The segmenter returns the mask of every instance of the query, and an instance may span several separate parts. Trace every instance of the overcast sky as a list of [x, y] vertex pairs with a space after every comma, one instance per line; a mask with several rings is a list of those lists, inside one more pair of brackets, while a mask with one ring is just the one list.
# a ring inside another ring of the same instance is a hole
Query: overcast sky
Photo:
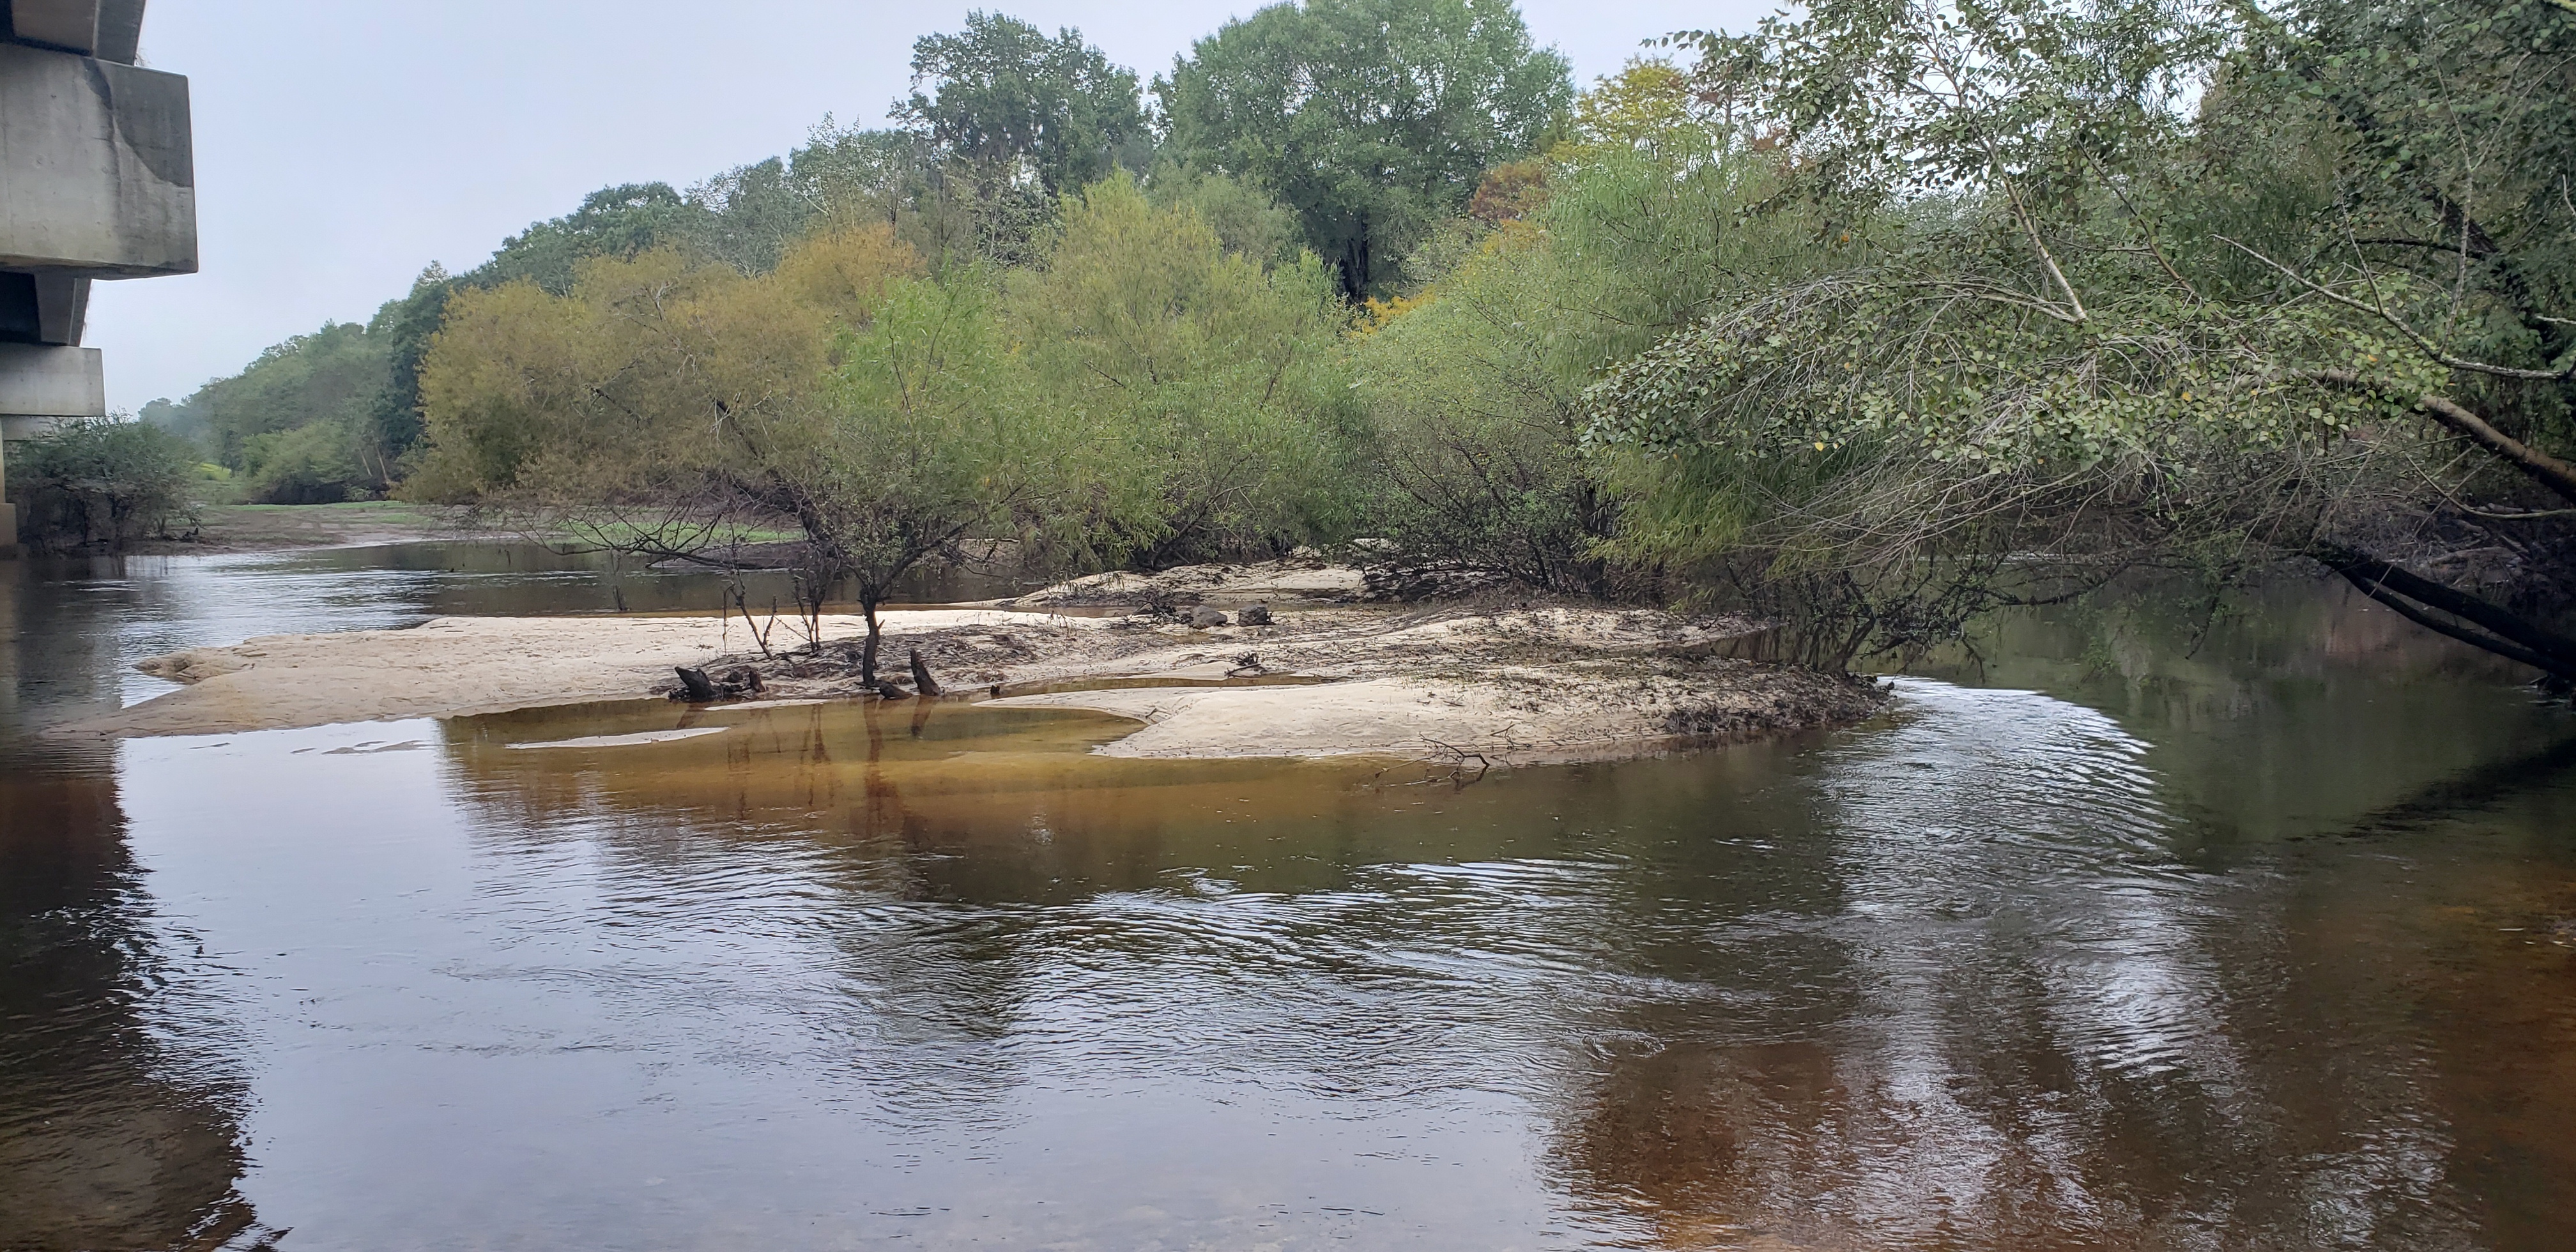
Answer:
[[[1035, 0], [998, 4], [800, 0], [444, 0], [436, 4], [362, 4], [313, 0], [152, 0], [143, 37], [146, 64], [191, 78], [202, 268], [198, 275], [98, 284], [86, 343], [105, 349], [110, 406], [131, 412], [155, 397], [181, 398], [209, 378], [235, 372], [264, 347], [332, 319], [363, 321], [434, 259], [457, 271], [479, 264], [507, 234], [570, 210], [586, 192], [614, 183], [660, 180], [682, 187], [726, 168], [786, 152], [825, 114], [873, 126], [907, 85], [909, 48], [918, 35], [957, 28], [969, 7], [996, 7], [1050, 30], [1068, 25], [1149, 80], [1195, 39], [1259, 4]], [[1770, 0], [1524, 0], [1534, 38], [1565, 53], [1582, 83], [1617, 69], [1646, 39], [1674, 29], [1743, 25], [1776, 5]]]

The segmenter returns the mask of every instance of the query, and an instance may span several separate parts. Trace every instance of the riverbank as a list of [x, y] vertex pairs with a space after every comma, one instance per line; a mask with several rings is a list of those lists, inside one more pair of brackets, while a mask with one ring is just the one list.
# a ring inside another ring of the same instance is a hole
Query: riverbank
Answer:
[[477, 537], [483, 534], [471, 525], [470, 511], [462, 506], [428, 505], [389, 500], [315, 505], [209, 505], [200, 509], [194, 538], [183, 540], [145, 540], [133, 545], [132, 552], [148, 555], [280, 551], [306, 548], [368, 546]]
[[[887, 612], [881, 675], [908, 682], [910, 653], [919, 652], [949, 699], [1093, 710], [1139, 721], [1139, 729], [1102, 750], [1112, 755], [1162, 758], [1371, 755], [1454, 760], [1471, 767], [1612, 758], [1847, 723], [1871, 715], [1885, 699], [1877, 685], [1722, 656], [1747, 623], [1567, 602], [1501, 599], [1405, 605], [1332, 602], [1366, 586], [1357, 571], [1238, 567], [1163, 578], [1192, 585], [1202, 625], [1106, 607], [1097, 581], [1001, 606]], [[53, 734], [103, 736], [211, 734], [345, 722], [452, 716], [665, 694], [676, 686], [674, 666], [760, 675], [759, 699], [879, 699], [856, 674], [863, 619], [832, 614], [822, 619], [819, 655], [782, 622], [770, 629], [766, 656], [740, 617], [441, 618], [411, 629], [268, 637], [152, 658], [137, 667], [182, 687], [113, 714], [63, 726]], [[1267, 624], [1240, 625], [1246, 588], [1270, 593], [1302, 586], [1314, 597], [1271, 605]], [[1089, 616], [1047, 611], [1080, 600]], [[1233, 604], [1222, 626], [1206, 615]]]

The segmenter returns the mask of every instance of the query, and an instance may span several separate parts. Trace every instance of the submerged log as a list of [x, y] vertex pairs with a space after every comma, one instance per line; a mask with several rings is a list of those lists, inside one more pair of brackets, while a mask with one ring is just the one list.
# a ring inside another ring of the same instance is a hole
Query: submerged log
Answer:
[[909, 651], [910, 666], [916, 688], [920, 694], [926, 697], [936, 697], [942, 694], [942, 689], [932, 676], [920, 652], [916, 649]]
[[686, 667], [674, 667], [682, 685], [682, 696], [688, 703], [713, 703], [723, 698], [717, 688], [702, 669]]

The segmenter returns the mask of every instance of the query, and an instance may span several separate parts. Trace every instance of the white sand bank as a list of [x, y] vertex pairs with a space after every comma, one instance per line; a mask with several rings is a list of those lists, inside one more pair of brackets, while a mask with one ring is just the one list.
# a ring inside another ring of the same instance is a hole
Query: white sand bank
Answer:
[[[885, 677], [906, 678], [906, 654], [917, 647], [953, 697], [987, 698], [999, 706], [1090, 709], [1139, 721], [1138, 730], [1100, 750], [1133, 758], [1380, 755], [1485, 765], [1620, 757], [1678, 742], [1741, 739], [1857, 720], [1884, 700], [1875, 685], [1715, 656], [1742, 624], [1580, 604], [1353, 606], [1281, 611], [1274, 626], [1196, 631], [1143, 618], [1079, 618], [978, 608], [886, 613]], [[544, 705], [657, 695], [673, 687], [673, 665], [758, 669], [766, 689], [753, 701], [710, 707], [748, 711], [819, 699], [877, 698], [854, 673], [860, 618], [824, 618], [825, 655], [784, 661], [753, 655], [744, 628], [703, 618], [440, 619], [410, 630], [272, 637], [151, 659], [139, 668], [190, 685], [139, 705], [54, 732], [107, 735], [195, 734], [414, 717], [465, 715]], [[1182, 686], [1186, 683], [1277, 681], [1284, 676], [1317, 680], [1299, 685]], [[1030, 691], [1070, 683], [1094, 689]]]
[[[688, 617], [585, 617], [577, 618], [440, 618], [410, 629], [259, 637], [235, 646], [195, 649], [139, 663], [142, 672], [184, 684], [181, 688], [116, 713], [67, 724], [50, 732], [59, 735], [185, 735], [495, 712], [530, 707], [650, 695], [652, 683], [671, 681], [674, 665], [699, 665], [752, 645], [739, 617], [726, 628], [717, 619]], [[889, 638], [1016, 618], [994, 610], [942, 610], [885, 615]], [[857, 617], [825, 617], [828, 638], [864, 633], [864, 622]]]

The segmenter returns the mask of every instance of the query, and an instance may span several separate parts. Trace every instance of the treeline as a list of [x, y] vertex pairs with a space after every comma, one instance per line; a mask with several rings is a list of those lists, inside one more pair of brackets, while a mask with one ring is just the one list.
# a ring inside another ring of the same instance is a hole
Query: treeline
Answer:
[[488, 262], [459, 275], [433, 267], [364, 326], [332, 325], [273, 347], [239, 375], [212, 382], [182, 402], [147, 405], [144, 419], [195, 438], [255, 499], [305, 503], [383, 494], [409, 475], [422, 435], [418, 364], [453, 295], [525, 280], [558, 295], [572, 290], [582, 262], [665, 249], [751, 277], [769, 273], [798, 241], [819, 228], [881, 221], [931, 269], [1029, 265], [1058, 220], [1060, 196], [1120, 169], [1193, 206], [1235, 248], [1280, 262], [1304, 247], [1325, 258], [1351, 298], [1383, 292], [1400, 280], [1399, 264], [1419, 239], [1467, 198], [1488, 165], [1531, 150], [1573, 95], [1565, 61], [1533, 45], [1515, 10], [1454, 0], [1326, 0], [1265, 10], [1204, 39], [1149, 85], [1067, 29], [1053, 35], [1001, 13], [971, 13], [962, 31], [919, 39], [912, 60], [914, 88], [881, 130], [824, 122], [789, 154], [730, 170], [683, 190], [653, 182], [600, 189], [572, 212], [509, 238]]
[[1731, 604], [1775, 618], [1783, 654], [1827, 667], [1952, 639], [1983, 611], [2081, 594], [2135, 570], [2190, 574], [2214, 590], [2283, 566], [2332, 569], [2415, 621], [2568, 681], [2576, 672], [2564, 614], [2576, 587], [2576, 199], [2576, 10], [2560, 0], [2407, 0], [2208, 7], [2136, 0], [1820, 1], [1745, 35], [1694, 34], [1579, 95], [1510, 10], [1452, 0], [1309, 0], [1227, 24], [1147, 86], [1079, 42], [989, 14], [916, 47], [919, 87], [890, 131], [820, 130], [807, 148], [694, 189], [621, 188], [518, 238], [474, 275], [431, 278], [362, 332], [336, 327], [259, 366], [318, 381], [351, 341], [381, 354], [385, 385], [339, 413], [376, 487], [551, 516], [637, 550], [695, 551], [724, 517], [802, 531], [813, 597], [850, 587], [870, 606], [906, 567], [971, 543], [1042, 565], [1159, 564], [1367, 538], [1402, 561], [1489, 570], [1545, 589]]

